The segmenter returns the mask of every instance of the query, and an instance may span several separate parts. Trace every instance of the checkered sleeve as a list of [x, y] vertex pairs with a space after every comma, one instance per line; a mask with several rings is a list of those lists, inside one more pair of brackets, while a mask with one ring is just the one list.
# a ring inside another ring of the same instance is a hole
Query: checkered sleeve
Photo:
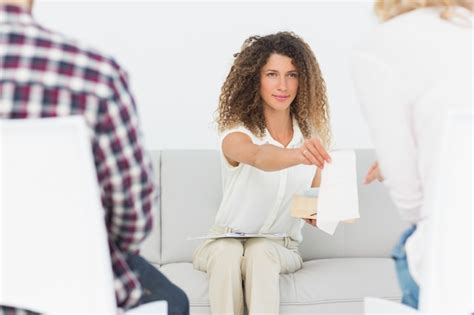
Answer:
[[146, 237], [152, 226], [152, 208], [155, 203], [155, 188], [151, 164], [144, 150], [134, 99], [129, 90], [126, 73], [115, 63], [113, 63], [118, 75], [111, 77], [108, 84], [111, 90], [111, 96], [103, 100], [99, 105], [98, 123], [96, 129], [96, 140], [94, 144], [94, 152], [99, 181], [102, 192], [102, 201], [106, 211], [106, 220], [110, 238], [120, 251], [124, 253], [136, 253], [142, 240]]
[[117, 250], [115, 243], [109, 238], [109, 245], [111, 256], [112, 265], [114, 273], [114, 286], [117, 303], [120, 309], [125, 310], [136, 305], [140, 300], [142, 292], [142, 288], [139, 280], [137, 276], [134, 272], [131, 272], [124, 256], [121, 251]]

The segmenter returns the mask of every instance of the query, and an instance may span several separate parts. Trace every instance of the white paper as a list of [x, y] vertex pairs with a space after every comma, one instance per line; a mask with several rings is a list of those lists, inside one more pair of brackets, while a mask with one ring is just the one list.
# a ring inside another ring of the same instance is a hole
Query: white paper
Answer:
[[350, 150], [339, 150], [330, 152], [332, 163], [326, 163], [321, 175], [321, 184], [319, 192], [318, 207], [318, 215], [317, 224], [318, 228], [329, 234], [333, 235], [338, 223], [342, 221], [359, 218], [359, 205], [357, 185], [356, 158], [354, 151]]
[[275, 238], [280, 239], [286, 237], [285, 233], [266, 234], [256, 233], [232, 232], [227, 232], [229, 233], [218, 234], [196, 237], [188, 237], [187, 240], [197, 240], [210, 239], [231, 238]]

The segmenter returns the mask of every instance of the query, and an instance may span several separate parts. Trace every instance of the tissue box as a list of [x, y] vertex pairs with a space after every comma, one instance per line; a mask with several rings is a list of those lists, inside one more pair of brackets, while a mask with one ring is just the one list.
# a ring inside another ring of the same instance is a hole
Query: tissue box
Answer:
[[317, 203], [318, 197], [310, 197], [302, 195], [295, 194], [293, 195], [291, 207], [290, 212], [292, 217], [301, 218], [316, 219], [317, 215]]

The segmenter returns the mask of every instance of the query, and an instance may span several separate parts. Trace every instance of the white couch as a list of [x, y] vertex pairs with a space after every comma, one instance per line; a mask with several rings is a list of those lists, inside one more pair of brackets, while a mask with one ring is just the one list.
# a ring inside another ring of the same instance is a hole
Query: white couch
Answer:
[[[399, 302], [401, 296], [390, 251], [403, 230], [407, 225], [400, 220], [398, 214], [385, 189], [381, 184], [362, 185], [363, 176], [375, 158], [373, 150], [356, 150], [358, 172], [360, 212], [361, 218], [352, 224], [340, 224], [335, 234], [330, 236], [306, 224], [303, 232], [304, 238], [300, 251], [304, 261], [304, 267], [294, 274], [280, 275], [281, 313], [292, 314], [363, 313], [363, 299], [367, 296], [377, 297]], [[176, 284], [186, 292], [189, 298], [192, 314], [210, 313], [207, 274], [193, 269], [192, 256], [194, 250], [200, 241], [187, 241], [188, 237], [206, 235], [218, 208], [222, 193], [219, 155], [217, 151], [209, 150], [167, 150], [150, 152], [152, 157], [160, 189], [160, 206], [157, 210], [153, 231], [142, 247], [142, 254]]]

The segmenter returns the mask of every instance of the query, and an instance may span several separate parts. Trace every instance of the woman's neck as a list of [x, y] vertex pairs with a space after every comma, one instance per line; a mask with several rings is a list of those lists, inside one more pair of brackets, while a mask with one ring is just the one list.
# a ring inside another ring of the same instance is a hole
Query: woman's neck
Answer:
[[264, 113], [266, 123], [266, 127], [272, 138], [279, 142], [285, 147], [288, 145], [293, 137], [293, 125], [291, 115], [288, 110], [288, 112], [279, 112], [267, 113], [269, 112]]

